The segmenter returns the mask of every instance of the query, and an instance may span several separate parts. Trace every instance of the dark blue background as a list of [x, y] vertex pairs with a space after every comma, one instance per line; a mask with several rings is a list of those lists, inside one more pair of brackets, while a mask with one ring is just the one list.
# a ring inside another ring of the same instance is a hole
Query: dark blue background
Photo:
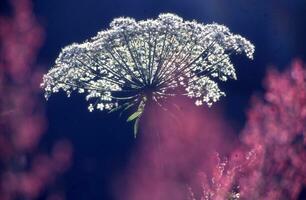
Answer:
[[[195, 19], [204, 23], [216, 22], [228, 26], [233, 33], [238, 33], [252, 41], [256, 45], [255, 57], [253, 61], [240, 56], [233, 58], [238, 74], [238, 81], [230, 81], [222, 87], [228, 95], [217, 104], [223, 106], [227, 117], [238, 132], [243, 126], [245, 119], [245, 114], [251, 94], [257, 91], [262, 91], [261, 83], [268, 66], [273, 65], [282, 70], [296, 57], [306, 60], [306, 38], [306, 0], [285, 1], [280, 0], [147, 0], [35, 0], [34, 5], [35, 11], [46, 30], [46, 40], [38, 59], [47, 69], [51, 67], [61, 48], [73, 42], [81, 42], [93, 36], [99, 31], [106, 28], [112, 19], [119, 16], [129, 16], [138, 19], [155, 18], [161, 12], [171, 12], [189, 20]], [[119, 118], [117, 113], [109, 114], [101, 112], [89, 113], [83, 96], [74, 95], [69, 99], [64, 94], [52, 96], [46, 104], [49, 123], [48, 132], [44, 139], [46, 145], [52, 144], [54, 140], [61, 138], [67, 138], [71, 140], [75, 148], [74, 157], [74, 163], [71, 169], [62, 180], [58, 187], [66, 191], [67, 199], [72, 200], [105, 200], [112, 199], [109, 188], [112, 181], [125, 168], [132, 150], [137, 144], [137, 140], [133, 139], [132, 124], [125, 123], [125, 117]]]

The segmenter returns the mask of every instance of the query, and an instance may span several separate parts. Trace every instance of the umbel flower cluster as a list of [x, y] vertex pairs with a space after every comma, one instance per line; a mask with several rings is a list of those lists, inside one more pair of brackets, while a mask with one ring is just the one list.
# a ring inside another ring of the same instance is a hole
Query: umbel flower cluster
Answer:
[[55, 63], [54, 67], [44, 76], [42, 86], [45, 90], [46, 99], [52, 94], [64, 89], [69, 97], [72, 91], [87, 94], [86, 99], [90, 102], [88, 107], [91, 112], [95, 109], [104, 110], [110, 110], [124, 107], [128, 108], [134, 105], [138, 106], [139, 111], [133, 118], [139, 116], [146, 102], [150, 100], [162, 105], [162, 100], [170, 96], [183, 95], [194, 98], [196, 105], [208, 104], [209, 106], [214, 102], [218, 101], [220, 97], [226, 94], [219, 89], [216, 79], [225, 81], [229, 78], [236, 79], [235, 69], [230, 60], [231, 54], [245, 54], [248, 58], [253, 59], [254, 46], [247, 40], [239, 35], [232, 34], [226, 26], [215, 24], [202, 24], [195, 21], [185, 21], [175, 14], [160, 14], [156, 20], [151, 19], [140, 21], [124, 17], [117, 18], [112, 21], [108, 30], [99, 32], [96, 36], [81, 44], [75, 43], [63, 48]]

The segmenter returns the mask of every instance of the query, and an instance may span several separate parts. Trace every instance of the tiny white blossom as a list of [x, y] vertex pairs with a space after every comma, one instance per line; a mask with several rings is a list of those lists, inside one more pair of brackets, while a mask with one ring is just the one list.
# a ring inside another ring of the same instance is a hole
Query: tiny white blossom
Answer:
[[101, 112], [104, 108], [104, 104], [103, 103], [99, 103], [98, 105], [97, 103], [97, 109], [101, 110]]
[[231, 79], [236, 79], [235, 69], [230, 59], [231, 54], [244, 54], [252, 60], [254, 52], [254, 46], [242, 36], [231, 33], [226, 26], [215, 24], [202, 24], [195, 21], [185, 21], [175, 14], [160, 14], [156, 20], [149, 19], [138, 22], [131, 18], [117, 18], [112, 21], [108, 30], [99, 32], [96, 36], [85, 42], [80, 44], [75, 43], [63, 48], [55, 62], [55, 64], [43, 78], [42, 86], [45, 90], [45, 97], [48, 98], [52, 93], [56, 93], [63, 89], [69, 97], [72, 91], [86, 94], [86, 100], [90, 101], [89, 112], [95, 109], [104, 110], [110, 110], [121, 105], [139, 105], [148, 100], [153, 100], [160, 104], [162, 100], [170, 96], [185, 95], [195, 99], [195, 104], [199, 106], [204, 102], [209, 106], [226, 94], [221, 91], [217, 83], [217, 79], [224, 81]]
[[93, 105], [91, 104], [89, 104], [88, 109], [91, 113], [94, 109]]

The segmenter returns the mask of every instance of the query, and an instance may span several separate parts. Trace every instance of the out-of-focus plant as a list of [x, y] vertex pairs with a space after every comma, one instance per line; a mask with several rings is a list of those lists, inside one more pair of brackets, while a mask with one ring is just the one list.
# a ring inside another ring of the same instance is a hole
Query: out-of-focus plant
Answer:
[[7, 16], [0, 16], [0, 123], [0, 200], [28, 199], [36, 199], [40, 195], [46, 191], [46, 187], [54, 181], [57, 175], [61, 174], [69, 165], [72, 151], [70, 143], [66, 141], [60, 141], [54, 145], [50, 154], [40, 152], [38, 146], [40, 140], [46, 128], [46, 121], [42, 105], [40, 104], [38, 95], [40, 90], [38, 86], [42, 75], [35, 62], [38, 51], [42, 44], [44, 35], [42, 27], [38, 23], [32, 12], [32, 4], [30, 0], [10, 0], [10, 10]]
[[256, 165], [252, 168], [250, 168], [248, 173], [241, 177], [239, 181], [241, 192], [241, 197], [249, 199], [265, 199], [270, 200], [293, 199], [297, 199], [302, 189], [306, 182], [306, 89], [306, 72], [305, 65], [300, 61], [295, 61], [290, 69], [283, 73], [274, 70], [270, 70], [265, 81], [266, 92], [264, 100], [256, 98], [253, 100], [252, 107], [248, 113], [248, 121], [242, 135], [242, 141], [256, 152]]
[[[139, 145], [137, 151], [131, 160], [129, 167], [124, 175], [121, 176], [118, 184], [115, 189], [115, 195], [118, 195], [117, 199], [136, 200], [140, 200], [144, 199], [151, 200], [162, 200], [171, 199], [180, 200], [195, 199], [199, 200], [200, 195], [209, 193], [212, 196], [217, 196], [218, 191], [223, 191], [223, 195], [230, 195], [230, 192], [236, 192], [229, 187], [236, 175], [236, 170], [241, 170], [235, 165], [237, 161], [233, 159], [225, 159], [225, 155], [235, 146], [232, 143], [235, 139], [233, 132], [221, 114], [214, 108], [200, 107], [194, 106], [190, 99], [182, 97], [174, 97], [167, 100], [169, 110], [177, 119], [177, 123], [173, 126], [173, 118], [167, 116], [163, 110], [159, 110], [156, 115], [149, 115], [147, 120], [144, 120], [142, 128], [143, 134], [139, 138]], [[205, 185], [205, 188], [200, 187], [205, 183], [213, 183], [209, 180], [214, 176], [214, 185]], [[215, 152], [219, 152], [220, 157], [215, 157]], [[226, 174], [230, 171], [234, 176]], [[158, 130], [158, 137], [155, 135]], [[190, 187], [190, 192], [186, 189]], [[192, 198], [191, 193], [194, 194]]]
[[[200, 200], [217, 199], [225, 199], [276, 200], [298, 199], [301, 192], [306, 183], [306, 86], [306, 69], [302, 62], [297, 60], [292, 65], [292, 67], [282, 74], [274, 69], [269, 71], [265, 80], [266, 93], [264, 99], [256, 97], [253, 99], [251, 108], [248, 112], [248, 120], [246, 126], [241, 135], [243, 150], [233, 152], [226, 162], [218, 162], [211, 170], [218, 172], [209, 177], [204, 174], [201, 182], [203, 190]], [[190, 199], [197, 199], [191, 189], [190, 190]]]
[[144, 110], [145, 105], [154, 102], [162, 107], [163, 100], [170, 96], [183, 95], [196, 99], [196, 105], [201, 105], [205, 102], [210, 105], [226, 94], [220, 90], [216, 80], [225, 81], [229, 78], [236, 79], [235, 69], [230, 59], [231, 54], [244, 54], [249, 58], [253, 58], [254, 46], [247, 40], [239, 35], [232, 34], [227, 27], [216, 24], [203, 25], [194, 21], [186, 21], [174, 14], [160, 14], [156, 20], [135, 21], [131, 18], [116, 18], [111, 22], [109, 30], [99, 32], [97, 36], [81, 44], [73, 44], [64, 48], [55, 62], [55, 66], [44, 76], [42, 86], [45, 90], [46, 98], [60, 90], [65, 91], [69, 97], [71, 92], [76, 90], [80, 93], [87, 93], [86, 99], [92, 101], [88, 107], [91, 112], [95, 109], [104, 110], [110, 110], [127, 109], [133, 106], [137, 107], [136, 112], [129, 117], [128, 121], [136, 120], [136, 132], [138, 122]]
[[234, 150], [228, 157], [220, 158], [222, 157], [218, 154], [215, 155], [215, 161], [211, 168], [211, 174], [209, 175], [203, 172], [199, 174], [199, 180], [201, 184], [201, 190], [198, 195], [195, 195], [191, 187], [188, 188], [189, 191], [188, 200], [237, 200], [241, 198], [240, 187], [237, 181], [244, 174], [246, 170], [250, 168], [255, 161], [255, 152], [253, 151]]

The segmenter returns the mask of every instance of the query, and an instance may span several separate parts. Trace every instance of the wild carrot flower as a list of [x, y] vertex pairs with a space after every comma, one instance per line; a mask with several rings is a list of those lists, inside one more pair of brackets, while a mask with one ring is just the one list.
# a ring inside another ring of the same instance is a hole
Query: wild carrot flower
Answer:
[[55, 62], [55, 66], [44, 76], [42, 86], [45, 90], [46, 98], [60, 90], [64, 90], [69, 97], [74, 90], [87, 94], [86, 98], [90, 103], [88, 108], [91, 112], [95, 109], [104, 110], [118, 109], [123, 107], [128, 108], [134, 105], [138, 105], [138, 110], [130, 119], [135, 119], [140, 116], [147, 101], [151, 100], [161, 105], [162, 100], [170, 96], [185, 95], [195, 99], [195, 105], [202, 105], [204, 101], [209, 106], [214, 102], [218, 101], [220, 97], [226, 94], [219, 89], [216, 79], [225, 81], [229, 78], [236, 79], [235, 69], [230, 60], [231, 54], [244, 54], [249, 58], [253, 59], [254, 46], [247, 40], [239, 35], [232, 34], [226, 26], [215, 24], [202, 24], [195, 21], [186, 21], [174, 14], [160, 14], [156, 20], [135, 21], [131, 18], [120, 17], [113, 20], [110, 25], [110, 29], [100, 32], [93, 38], [80, 44], [74, 43], [64, 48]]

